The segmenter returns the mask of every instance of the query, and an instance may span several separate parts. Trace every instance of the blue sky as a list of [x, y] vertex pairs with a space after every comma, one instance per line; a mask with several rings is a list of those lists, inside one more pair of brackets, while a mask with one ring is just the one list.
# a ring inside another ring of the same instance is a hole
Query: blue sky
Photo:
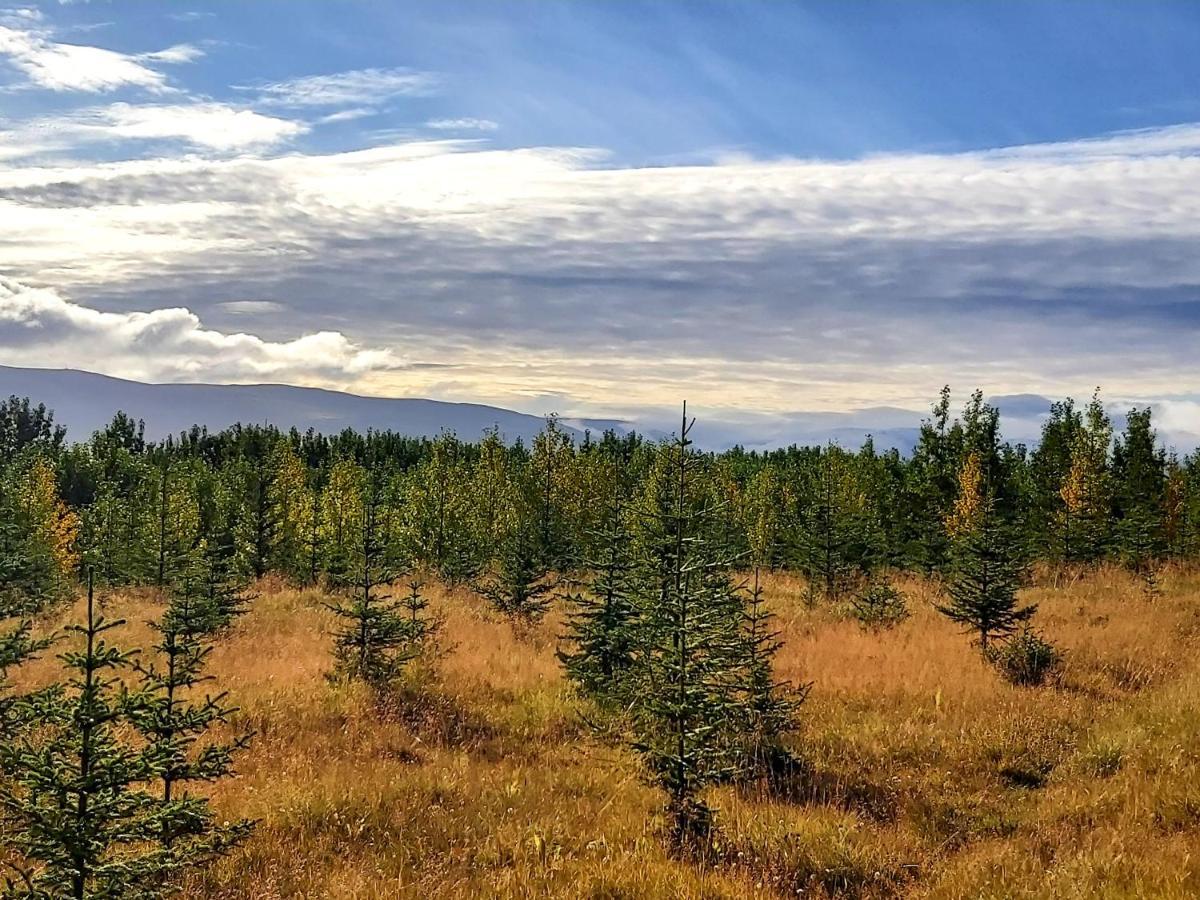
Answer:
[[[387, 128], [421, 132], [427, 120], [480, 119], [498, 123], [489, 139], [497, 146], [561, 145], [606, 147], [620, 164], [653, 164], [726, 155], [853, 157], [874, 153], [919, 150], [952, 151], [1075, 139], [1125, 129], [1162, 126], [1200, 117], [1200, 53], [1200, 7], [1187, 2], [1051, 2], [959, 3], [635, 2], [322, 2], [257, 2], [244, 4], [80, 3], [42, 6], [65, 39], [132, 53], [174, 44], [195, 44], [207, 54], [179, 76], [192, 89], [223, 100], [246, 99], [232, 86], [372, 68], [408, 68], [437, 76], [438, 90], [384, 105], [371, 118], [313, 132], [300, 143], [317, 150], [375, 141]], [[31, 95], [13, 99], [17, 111], [37, 111], [47, 99]]]
[[493, 402], [532, 412], [647, 417], [687, 396], [702, 414], [786, 430], [790, 415], [891, 405], [920, 409], [944, 381], [997, 393], [1088, 394], [1099, 383], [1114, 400], [1158, 403], [1172, 431], [1200, 434], [1193, 356], [1200, 318], [1200, 5], [1181, 2], [893, 2], [135, 3], [94, 1], [0, 9], [0, 222], [0, 363], [77, 366], [148, 380], [285, 381], [385, 394]]

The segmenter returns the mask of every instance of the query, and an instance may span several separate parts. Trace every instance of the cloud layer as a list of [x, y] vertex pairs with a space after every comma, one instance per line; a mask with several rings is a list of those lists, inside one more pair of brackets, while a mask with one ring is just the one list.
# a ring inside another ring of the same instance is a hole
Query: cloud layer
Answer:
[[[291, 380], [377, 393], [494, 402], [526, 410], [645, 417], [685, 397], [699, 410], [735, 423], [750, 409], [785, 438], [796, 410], [838, 410], [887, 404], [919, 409], [944, 381], [1003, 393], [1088, 394], [1097, 383], [1119, 396], [1166, 398], [1174, 429], [1195, 430], [1197, 385], [1180, 379], [1192, 370], [1200, 310], [1200, 125], [1190, 124], [974, 152], [896, 154], [841, 161], [734, 157], [703, 165], [619, 166], [602, 149], [542, 146], [500, 149], [484, 140], [506, 133], [491, 118], [415, 116], [409, 132], [371, 135], [376, 146], [332, 150], [322, 131], [444, 88], [437, 74], [402, 68], [366, 68], [246, 85], [221, 101], [171, 85], [158, 67], [194, 61], [199, 51], [189, 43], [133, 55], [63, 43], [43, 23], [0, 22], [0, 53], [23, 79], [14, 89], [85, 94], [84, 106], [0, 124], [0, 270], [11, 278], [0, 291], [0, 362], [85, 365], [112, 374], [163, 379]], [[120, 89], [141, 94], [101, 103], [93, 94]]]

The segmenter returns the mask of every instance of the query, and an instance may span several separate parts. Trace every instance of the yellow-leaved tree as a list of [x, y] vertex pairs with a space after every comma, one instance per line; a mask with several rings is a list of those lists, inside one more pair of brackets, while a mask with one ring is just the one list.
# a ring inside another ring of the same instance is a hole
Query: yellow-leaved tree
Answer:
[[958, 494], [953, 506], [945, 521], [946, 532], [954, 539], [970, 533], [977, 527], [983, 515], [986, 496], [981, 457], [977, 451], [973, 451], [966, 456], [958, 475]]
[[80, 556], [77, 546], [79, 534], [79, 517], [66, 504], [59, 494], [56, 471], [52, 463], [43, 457], [37, 457], [24, 471], [19, 478], [16, 491], [17, 507], [27, 544], [32, 569], [39, 572], [50, 583], [45, 586], [49, 593], [61, 593], [68, 587], [78, 570]]

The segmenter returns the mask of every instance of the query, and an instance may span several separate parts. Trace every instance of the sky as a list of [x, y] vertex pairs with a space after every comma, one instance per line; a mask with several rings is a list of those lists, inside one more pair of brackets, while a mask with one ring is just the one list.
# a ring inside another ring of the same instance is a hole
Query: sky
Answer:
[[1097, 385], [1115, 405], [1152, 403], [1166, 431], [1200, 436], [1200, 252], [1200, 3], [1162, 2], [608, 2], [121, 2], [93, 1], [0, 8], [0, 364], [81, 368], [146, 381], [283, 382], [377, 394], [492, 403], [526, 412], [668, 421], [683, 398], [703, 418], [780, 434], [801, 414], [927, 408], [942, 384], [999, 395], [1090, 396]]

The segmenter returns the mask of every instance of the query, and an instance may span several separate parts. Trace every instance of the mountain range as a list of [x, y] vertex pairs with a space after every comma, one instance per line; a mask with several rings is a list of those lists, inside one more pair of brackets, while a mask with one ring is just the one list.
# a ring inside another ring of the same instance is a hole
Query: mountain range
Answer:
[[[48, 406], [73, 440], [83, 440], [107, 424], [118, 410], [145, 422], [147, 438], [157, 441], [200, 424], [214, 432], [239, 422], [332, 433], [346, 429], [391, 431], [412, 436], [433, 436], [450, 430], [465, 440], [477, 440], [484, 431], [496, 427], [506, 440], [530, 442], [545, 424], [542, 417], [488, 405], [413, 398], [368, 397], [332, 390], [277, 384], [142, 383], [74, 369], [46, 369], [0, 366], [0, 396], [17, 395]], [[879, 449], [896, 448], [906, 453], [915, 445], [924, 411], [880, 406], [843, 412], [803, 411], [776, 415], [748, 413], [727, 419], [702, 413], [695, 432], [697, 444], [706, 449], [722, 449], [738, 444], [755, 449], [833, 442], [856, 449], [869, 434]], [[988, 398], [1000, 410], [1003, 433], [1008, 440], [1035, 443], [1050, 407], [1050, 399], [1035, 393]], [[662, 412], [634, 420], [561, 418], [560, 425], [578, 441], [587, 430], [596, 436], [609, 429], [622, 434], [635, 430], [651, 438], [664, 437], [676, 426], [674, 417]], [[1196, 446], [1195, 434], [1163, 432], [1164, 443], [1186, 449]], [[1120, 409], [1109, 410], [1118, 429], [1124, 426]]]

